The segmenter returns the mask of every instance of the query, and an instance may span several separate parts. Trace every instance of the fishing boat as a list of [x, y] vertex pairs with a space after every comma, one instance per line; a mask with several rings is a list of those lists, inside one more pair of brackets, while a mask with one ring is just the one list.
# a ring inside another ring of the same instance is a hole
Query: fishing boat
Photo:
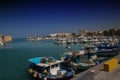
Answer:
[[119, 47], [117, 45], [108, 43], [104, 43], [96, 45], [98, 48], [99, 49], [117, 49]]
[[119, 51], [118, 49], [114, 50], [115, 49], [102, 49], [97, 51], [97, 56], [102, 57], [106, 57], [118, 55]]
[[119, 49], [120, 52], [120, 42], [118, 43], [117, 44], [117, 45]]
[[107, 43], [103, 43], [105, 44], [101, 44], [97, 46], [98, 50], [97, 52], [97, 56], [114, 56], [118, 54], [119, 50], [119, 46]]
[[87, 69], [95, 65], [95, 64], [92, 59], [88, 59], [85, 55], [86, 55], [84, 51], [85, 50], [83, 50], [79, 51], [67, 52], [64, 53], [64, 64], [66, 65], [63, 65], [69, 67], [69, 66], [73, 68], [74, 70], [83, 69]]
[[[88, 55], [88, 58], [91, 58], [92, 57], [92, 58], [95, 58], [96, 55], [97, 55], [97, 57], [109, 57], [109, 56], [114, 56], [118, 54], [119, 50], [118, 46], [115, 45], [111, 45], [107, 43], [103, 43], [98, 45], [93, 45], [93, 46], [87, 46], [85, 50]], [[95, 55], [95, 54], [97, 54]], [[93, 55], [94, 55], [94, 56]]]
[[71, 80], [72, 79], [74, 75], [74, 71], [70, 68], [62, 67], [61, 64], [63, 61], [59, 60], [54, 59], [56, 58], [50, 57], [35, 57], [37, 58], [32, 58], [28, 60], [33, 63], [29, 66], [29, 70], [28, 70], [30, 74], [33, 74], [31, 75], [35, 78], [39, 78], [43, 80], [46, 80], [44, 79], [49, 80]]

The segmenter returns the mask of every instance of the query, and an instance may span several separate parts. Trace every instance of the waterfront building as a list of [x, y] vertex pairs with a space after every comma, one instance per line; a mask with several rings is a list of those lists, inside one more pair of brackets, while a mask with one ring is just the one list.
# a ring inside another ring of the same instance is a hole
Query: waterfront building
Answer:
[[55, 34], [50, 34], [51, 37], [56, 37], [57, 35], [57, 33], [53, 33]]
[[9, 42], [12, 41], [12, 37], [10, 36], [4, 36], [4, 40], [5, 42]]
[[79, 34], [82, 36], [83, 36], [87, 35], [88, 31], [86, 30], [79, 30]]
[[57, 37], [69, 37], [71, 35], [68, 33], [57, 33]]
[[3, 42], [3, 35], [0, 34], [0, 42]]

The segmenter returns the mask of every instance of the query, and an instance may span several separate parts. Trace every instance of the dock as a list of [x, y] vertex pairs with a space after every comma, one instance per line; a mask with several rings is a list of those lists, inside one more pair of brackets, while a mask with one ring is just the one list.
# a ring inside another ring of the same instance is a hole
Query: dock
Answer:
[[118, 59], [118, 63], [119, 63], [117, 67], [113, 70], [109, 72], [105, 71], [104, 68], [104, 63], [107, 61], [102, 62], [102, 63], [90, 68], [87, 70], [83, 72], [76, 75], [72, 80], [120, 80], [120, 51], [119, 54], [117, 56], [110, 58], [112, 59], [113, 58], [117, 58]]

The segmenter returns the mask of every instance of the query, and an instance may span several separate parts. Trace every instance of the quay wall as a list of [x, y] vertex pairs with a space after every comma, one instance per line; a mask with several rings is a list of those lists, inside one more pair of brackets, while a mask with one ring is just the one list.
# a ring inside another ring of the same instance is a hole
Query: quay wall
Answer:
[[[87, 70], [83, 72], [76, 75], [72, 80], [120, 80], [120, 75], [119, 77], [120, 73], [120, 64], [118, 64], [118, 66], [112, 71], [108, 72], [104, 70], [104, 63], [107, 61], [102, 62], [102, 63], [90, 68]], [[120, 51], [119, 54], [116, 56], [111, 58], [112, 60], [113, 58], [118, 59], [118, 63], [120, 63]]]

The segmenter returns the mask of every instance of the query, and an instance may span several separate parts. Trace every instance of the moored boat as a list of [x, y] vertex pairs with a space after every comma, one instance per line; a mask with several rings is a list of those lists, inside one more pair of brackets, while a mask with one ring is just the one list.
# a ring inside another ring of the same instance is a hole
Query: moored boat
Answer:
[[114, 56], [118, 54], [119, 50], [119, 46], [114, 44], [115, 45], [108, 43], [103, 43], [105, 44], [101, 44], [97, 46], [98, 50], [97, 52], [97, 56]]
[[[108, 43], [103, 43], [105, 44], [94, 45], [96, 46], [90, 46], [86, 47], [86, 51], [88, 55], [89, 58], [92, 57], [90, 56], [96, 54], [98, 58], [99, 57], [106, 57], [113, 56], [117, 55], [119, 51], [119, 47], [116, 45], [112, 45]], [[94, 57], [96, 56], [91, 56], [93, 57]]]
[[34, 78], [39, 78], [43, 80], [45, 79], [48, 80], [71, 80], [72, 79], [74, 75], [74, 71], [70, 68], [66, 68], [61, 66], [61, 63], [64, 61], [58, 60], [54, 59], [56, 58], [50, 57], [35, 57], [37, 58], [32, 58], [28, 60], [33, 63], [29, 66], [29, 70], [28, 70], [30, 74], [32, 74]]
[[92, 59], [87, 58], [85, 53], [84, 50], [79, 51], [67, 52], [64, 53], [64, 59], [63, 57], [64, 61], [63, 67], [64, 66], [71, 67], [75, 70], [81, 69], [81, 70], [90, 68], [91, 67], [95, 65], [95, 64]]
[[0, 42], [0, 46], [3, 46], [5, 44], [2, 42]]

